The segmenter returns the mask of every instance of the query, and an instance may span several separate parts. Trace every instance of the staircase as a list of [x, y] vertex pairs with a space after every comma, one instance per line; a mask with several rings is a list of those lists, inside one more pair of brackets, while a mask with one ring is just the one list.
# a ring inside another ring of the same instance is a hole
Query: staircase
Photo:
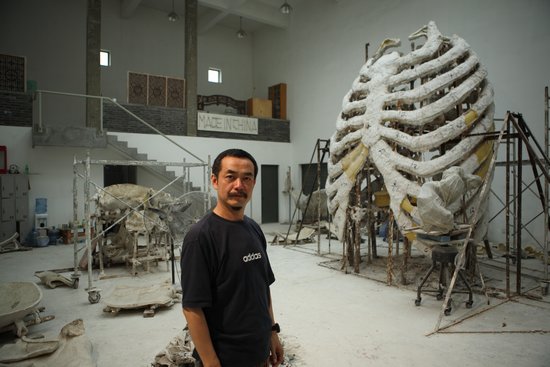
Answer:
[[[130, 147], [126, 141], [121, 140], [115, 135], [107, 134], [107, 145], [111, 148], [130, 160], [139, 161], [156, 161], [148, 159], [148, 155], [144, 153], [140, 153], [137, 148]], [[176, 175], [174, 171], [169, 170], [164, 166], [141, 166], [140, 167], [158, 178], [166, 184], [176, 179]], [[179, 181], [167, 187], [165, 191], [176, 197], [180, 196], [191, 191], [200, 191], [200, 187], [193, 186], [191, 182], [184, 182], [180, 179]]]

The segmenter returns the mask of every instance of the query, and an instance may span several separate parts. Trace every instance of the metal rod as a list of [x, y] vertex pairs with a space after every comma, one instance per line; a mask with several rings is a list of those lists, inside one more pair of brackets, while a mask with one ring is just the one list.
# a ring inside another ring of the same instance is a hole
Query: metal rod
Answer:
[[388, 240], [387, 238], [388, 244], [388, 249], [386, 269], [387, 281], [387, 285], [392, 285], [393, 279], [393, 251], [394, 229], [393, 231], [394, 225], [394, 216], [392, 211], [390, 211], [388, 221]]
[[[318, 139], [316, 147], [317, 147], [317, 189], [318, 193], [317, 208], [318, 229], [317, 244], [317, 251], [319, 255], [321, 252], [320, 246], [321, 242], [320, 238], [321, 234], [321, 197], [320, 193], [321, 187], [321, 165], [320, 148], [321, 150], [320, 143], [320, 139]], [[310, 196], [311, 197], [313, 193], [311, 193]]]
[[172, 284], [175, 284], [175, 256], [174, 241], [172, 237], [166, 239], [169, 241], [170, 241], [171, 263], [171, 268]]
[[[321, 157], [321, 161], [324, 161], [324, 157], [328, 147], [330, 141], [326, 139], [320, 139], [318, 138], [314, 149], [311, 156], [306, 172], [305, 176], [308, 177], [308, 174], [312, 166], [313, 161], [316, 151], [316, 149], [320, 149], [320, 143], [322, 140], [325, 144], [325, 148], [323, 148], [323, 153]], [[293, 221], [296, 213], [299, 208], [297, 204], [293, 213], [285, 238], [285, 244], [288, 244], [288, 239]], [[304, 211], [304, 217], [310, 202], [315, 184], [315, 181], [312, 181], [311, 191], [307, 201], [306, 200], [306, 205]], [[303, 218], [302, 218], [295, 238], [297, 239], [301, 231], [303, 223]], [[304, 184], [302, 184], [302, 188], [299, 193], [297, 200], [297, 203], [299, 203], [303, 192]]]
[[188, 150], [172, 139], [170, 138], [159, 130], [154, 127], [126, 108], [124, 107], [114, 100], [110, 98], [104, 97], [106, 99], [110, 101], [139, 121], [143, 124], [144, 124], [151, 129], [156, 132], [175, 145], [202, 163], [205, 163], [202, 159]]
[[523, 118], [522, 114], [517, 114], [518, 122], [514, 121], [514, 124], [521, 125], [521, 129], [518, 129], [518, 132], [521, 137], [526, 143], [526, 147], [533, 157], [537, 157], [531, 144], [527, 144], [528, 138], [529, 136], [541, 155], [541, 159], [536, 159], [537, 163], [543, 171], [546, 177], [550, 179], [550, 173], [548, 173], [548, 170], [544, 170], [545, 166], [550, 166], [550, 158], [545, 154], [545, 150], [542, 149], [537, 140], [535, 136], [531, 131], [529, 127], [525, 122]]
[[85, 175], [86, 175], [84, 186], [85, 200], [84, 205], [85, 231], [85, 236], [87, 249], [88, 263], [88, 289], [91, 290], [92, 286], [92, 255], [90, 225], [90, 210], [89, 206], [90, 198], [90, 153], [88, 149], [87, 155]]
[[[515, 171], [511, 172], [514, 168], [510, 166], [510, 154], [514, 155], [513, 159], [515, 159], [515, 148], [516, 150], [515, 142], [512, 142], [510, 138], [510, 110], [506, 114], [505, 121], [507, 134], [506, 145], [506, 219], [506, 289], [506, 297], [510, 298], [512, 294], [510, 284], [510, 203], [509, 199], [510, 197], [510, 173], [515, 174]], [[512, 184], [512, 191], [515, 196], [515, 180]], [[514, 212], [514, 221], [516, 220], [515, 213], [515, 207], [511, 207]], [[511, 144], [514, 144], [512, 151]]]
[[100, 112], [99, 115], [100, 123], [99, 130], [100, 128], [100, 133], [102, 136], [104, 131], [103, 126], [103, 99], [99, 101]]
[[288, 189], [288, 209], [289, 223], [291, 223], [291, 203], [292, 199], [291, 194], [292, 189], [291, 172], [291, 166], [288, 166], [287, 173], [287, 178], [289, 186]]
[[[549, 281], [548, 266], [548, 254], [549, 248], [548, 248], [550, 240], [549, 236], [550, 232], [550, 220], [549, 218], [550, 214], [549, 210], [550, 202], [550, 180], [546, 177], [545, 184], [545, 199], [546, 201], [544, 207], [544, 252], [543, 260], [544, 262], [544, 272], [545, 280]], [[550, 132], [549, 109], [549, 99], [550, 101], [548, 85], [545, 88], [544, 102], [545, 106], [544, 116], [545, 122], [545, 153], [548, 158], [550, 155]]]
[[81, 94], [76, 93], [60, 92], [48, 90], [38, 90], [35, 92], [40, 93], [51, 94], [78, 97], [86, 98], [103, 99], [108, 99], [107, 97], [91, 95]]
[[506, 128], [506, 200], [507, 202], [505, 206], [506, 212], [505, 232], [506, 244], [506, 297], [510, 298], [510, 204], [509, 200], [510, 196], [510, 122], [507, 120], [505, 120]]
[[78, 206], [78, 198], [77, 187], [78, 181], [77, 174], [78, 172], [76, 160], [76, 155], [73, 161], [73, 221], [71, 231], [72, 229], [73, 237], [74, 261], [74, 269], [73, 278], [76, 279], [79, 277], [80, 273], [79, 274], [78, 253], [77, 232], [76, 225], [78, 218], [77, 214]]
[[[489, 223], [493, 221], [504, 210], [507, 204], [505, 203], [497, 197], [498, 200], [503, 204], [503, 208], [498, 211], [495, 215], [489, 219]], [[527, 185], [520, 191], [519, 195], [523, 194], [527, 190], [531, 191], [534, 195], [538, 197], [530, 187], [536, 182], [534, 181]], [[515, 195], [508, 201], [508, 205], [512, 204], [516, 199], [517, 195], [513, 194]], [[508, 161], [509, 165], [514, 165], [517, 164], [513, 161]], [[535, 178], [537, 179], [541, 176], [539, 174], [539, 176]]]
[[[196, 163], [174, 162], [170, 162], [154, 161], [150, 160], [146, 161], [120, 160], [102, 160], [90, 159], [90, 165], [111, 165], [134, 166], [172, 166], [195, 167], [202, 167], [206, 165], [206, 163]], [[81, 160], [76, 163], [86, 164], [87, 160]]]
[[38, 131], [41, 132], [43, 131], [42, 120], [42, 93], [38, 91], [37, 90], [38, 108]]
[[435, 330], [427, 334], [426, 335], [426, 336], [430, 336], [436, 333], [443, 333], [443, 329], [444, 330], [461, 323], [467, 320], [477, 316], [483, 313], [493, 309], [497, 307], [510, 301], [510, 299], [509, 298], [499, 303], [496, 303], [475, 311], [466, 315], [465, 316], [453, 321], [437, 330]]
[[211, 187], [210, 183], [209, 178], [211, 175], [211, 157], [209, 154], [207, 158], [208, 160], [208, 166], [206, 182], [205, 183], [207, 186], [205, 191], [206, 191], [208, 196], [207, 199], [208, 206], [207, 210], [210, 210], [211, 206], [212, 208], [211, 197]]
[[373, 226], [373, 222], [374, 216], [372, 210], [373, 207], [372, 202], [372, 194], [371, 169], [371, 165], [370, 158], [367, 158], [366, 163], [366, 205], [368, 209], [367, 216], [367, 224], [368, 236], [366, 261], [369, 265], [372, 261], [372, 255], [371, 248], [374, 248], [376, 245], [376, 239], [373, 240], [374, 235]]
[[510, 125], [508, 120], [506, 119], [504, 123], [506, 127], [506, 170], [505, 193], [506, 197], [505, 212], [505, 234], [506, 256], [505, 286], [507, 298], [510, 298], [510, 230], [510, 203], [509, 199], [510, 195], [510, 136]]
[[355, 237], [354, 238], [354, 271], [358, 274], [360, 271], [360, 260], [361, 262], [360, 253], [361, 239], [360, 228], [361, 218], [358, 212], [361, 210], [360, 185], [361, 179], [360, 172], [356, 178], [355, 189], [355, 200], [353, 210], [355, 211], [354, 230]]
[[[522, 252], [522, 232], [521, 228], [522, 218], [522, 195], [518, 195], [516, 200], [515, 221], [514, 229], [516, 233], [516, 245], [516, 291], [518, 295], [521, 295], [521, 274]], [[522, 184], [522, 173], [523, 175], [522, 164], [517, 166], [516, 190], [521, 190]], [[517, 139], [517, 155], [518, 161], [522, 161], [523, 147], [523, 143], [522, 139]]]

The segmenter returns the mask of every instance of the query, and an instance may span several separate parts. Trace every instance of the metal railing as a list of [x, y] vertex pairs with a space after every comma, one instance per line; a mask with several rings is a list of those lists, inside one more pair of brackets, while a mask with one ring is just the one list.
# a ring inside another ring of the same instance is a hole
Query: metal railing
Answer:
[[102, 96], [97, 96], [74, 93], [61, 92], [45, 90], [37, 90], [35, 93], [35, 100], [37, 100], [38, 108], [38, 116], [37, 131], [42, 132], [43, 130], [43, 94], [60, 95], [87, 99], [97, 99], [101, 101], [100, 105], [99, 122], [99, 131], [102, 135], [104, 131], [103, 124], [103, 102], [106, 101], [110, 102], [155, 132], [197, 160], [201, 163], [206, 164], [204, 160], [197, 156], [181, 145], [144, 120], [120, 104], [113, 98]]

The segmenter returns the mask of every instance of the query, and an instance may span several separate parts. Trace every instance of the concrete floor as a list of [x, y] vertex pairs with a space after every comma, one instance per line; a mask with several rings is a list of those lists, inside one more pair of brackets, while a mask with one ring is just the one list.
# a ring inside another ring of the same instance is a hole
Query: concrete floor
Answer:
[[[550, 296], [535, 300], [524, 297], [508, 301], [491, 297], [489, 306], [484, 295], [475, 294], [473, 309], [464, 308], [465, 295], [453, 295], [453, 313], [442, 318], [440, 333], [433, 334], [441, 309], [441, 302], [428, 295], [424, 296], [420, 307], [414, 306], [415, 292], [410, 287], [388, 286], [381, 282], [341, 272], [318, 264], [337, 258], [342, 245], [332, 240], [331, 254], [327, 253], [327, 240], [321, 239], [325, 257], [314, 256], [317, 244], [293, 246], [269, 245], [268, 252], [277, 279], [272, 288], [274, 310], [293, 366], [408, 366], [550, 366]], [[107, 274], [121, 274], [126, 276], [94, 281], [93, 285], [101, 289], [102, 301], [91, 305], [88, 300], [86, 273], [81, 277], [79, 289], [63, 287], [49, 289], [42, 286], [45, 315], [55, 315], [55, 319], [29, 328], [31, 334], [57, 335], [61, 327], [75, 319], [82, 318], [88, 335], [93, 344], [98, 366], [149, 366], [155, 357], [185, 325], [179, 304], [158, 311], [153, 318], [144, 318], [141, 311], [127, 311], [114, 315], [103, 311], [103, 302], [116, 285], [145, 286], [171, 281], [171, 275], [164, 265], [132, 278], [124, 267], [108, 269]], [[40, 282], [34, 275], [35, 271], [73, 267], [73, 247], [68, 245], [56, 245], [25, 252], [13, 252], [0, 255], [0, 278], [2, 282], [17, 281]], [[283, 225], [264, 225], [263, 229], [269, 242], [275, 231], [287, 232]], [[4, 334], [1, 339], [5, 342], [12, 337]]]

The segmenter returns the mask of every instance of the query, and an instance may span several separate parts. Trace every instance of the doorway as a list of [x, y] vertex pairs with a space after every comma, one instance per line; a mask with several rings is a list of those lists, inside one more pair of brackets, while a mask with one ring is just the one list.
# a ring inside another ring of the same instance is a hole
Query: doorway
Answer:
[[104, 187], [110, 186], [116, 184], [129, 183], [133, 184], [137, 184], [137, 166], [131, 166], [109, 165], [104, 165]]
[[262, 217], [262, 223], [275, 223], [279, 221], [278, 191], [279, 193], [278, 184], [278, 165], [261, 165], [261, 179], [262, 185], [261, 189]]
[[[302, 181], [303, 185], [302, 190], [303, 194], [310, 195], [314, 191], [318, 190], [318, 184], [317, 177], [318, 173], [317, 168], [317, 163], [313, 163], [309, 164], [301, 164]], [[320, 189], [324, 189], [326, 181], [328, 176], [328, 172], [327, 163], [320, 163]]]

